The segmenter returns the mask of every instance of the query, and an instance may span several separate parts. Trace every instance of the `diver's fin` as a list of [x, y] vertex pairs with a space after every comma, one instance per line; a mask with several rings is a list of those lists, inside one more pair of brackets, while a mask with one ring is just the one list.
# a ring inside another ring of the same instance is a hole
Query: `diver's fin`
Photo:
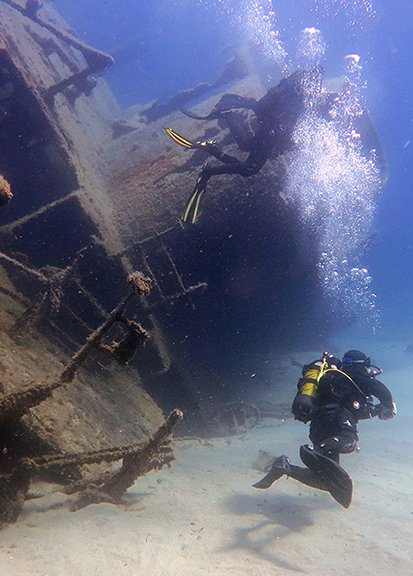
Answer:
[[[183, 214], [181, 218], [183, 222], [191, 221], [191, 224], [195, 224], [198, 215], [200, 203], [206, 189], [207, 182], [209, 178], [201, 172], [198, 177], [195, 188], [186, 205]], [[190, 217], [192, 211], [192, 215], [190, 219]]]
[[209, 114], [205, 116], [200, 116], [194, 113], [189, 110], [185, 109], [181, 109], [181, 112], [185, 115], [192, 119], [201, 120], [206, 120], [211, 119], [211, 114]]
[[[193, 193], [186, 204], [185, 209], [181, 218], [183, 222], [188, 222], [189, 220], [191, 224], [195, 224], [198, 215], [200, 202], [203, 195], [205, 191], [205, 187], [200, 188], [197, 184]], [[193, 210], [191, 219], [190, 217], [192, 209]]]
[[275, 459], [269, 472], [259, 481], [253, 485], [254, 488], [261, 489], [266, 489], [270, 487], [273, 483], [279, 479], [284, 475], [289, 475], [290, 469], [289, 463], [287, 457], [283, 455]]
[[184, 147], [188, 149], [201, 149], [205, 150], [211, 154], [215, 155], [217, 154], [213, 152], [217, 150], [216, 142], [212, 140], [192, 142], [181, 136], [173, 130], [169, 128], [164, 128], [164, 130], [175, 142]]
[[181, 136], [173, 130], [170, 128], [164, 128], [164, 130], [175, 142], [184, 147], [190, 149], [196, 149], [200, 146], [199, 145], [188, 140]]
[[181, 112], [190, 118], [198, 120], [212, 120], [217, 119], [231, 111], [229, 107], [228, 109], [219, 109], [217, 110], [215, 109], [207, 115], [205, 116], [201, 116], [196, 114], [189, 110], [185, 109], [181, 109]]
[[300, 457], [304, 464], [325, 484], [326, 488], [334, 499], [345, 508], [349, 508], [352, 500], [353, 485], [351, 478], [345, 470], [337, 463], [333, 460], [317, 452], [308, 445], [304, 445], [300, 447]]

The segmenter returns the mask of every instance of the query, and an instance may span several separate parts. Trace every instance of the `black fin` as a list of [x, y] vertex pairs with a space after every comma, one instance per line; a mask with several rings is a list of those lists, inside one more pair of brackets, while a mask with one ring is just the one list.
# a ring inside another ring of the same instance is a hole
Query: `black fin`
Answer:
[[269, 472], [259, 481], [252, 486], [258, 489], [266, 489], [270, 487], [273, 483], [279, 479], [284, 475], [289, 473], [289, 465], [287, 457], [283, 455], [275, 459]]
[[230, 107], [229, 109], [226, 108], [224, 109], [213, 110], [212, 112], [205, 116], [200, 116], [186, 109], [181, 109], [181, 112], [187, 116], [193, 119], [200, 120], [211, 120], [219, 118], [224, 115], [231, 111]]
[[212, 119], [216, 117], [213, 112], [209, 114], [206, 116], [200, 116], [186, 109], [181, 109], [181, 111], [182, 113], [190, 118], [198, 120], [205, 120]]
[[304, 464], [325, 484], [326, 488], [334, 499], [345, 508], [349, 508], [352, 500], [353, 485], [351, 477], [348, 474], [340, 465], [333, 460], [317, 452], [308, 445], [304, 445], [300, 447], [300, 457]]

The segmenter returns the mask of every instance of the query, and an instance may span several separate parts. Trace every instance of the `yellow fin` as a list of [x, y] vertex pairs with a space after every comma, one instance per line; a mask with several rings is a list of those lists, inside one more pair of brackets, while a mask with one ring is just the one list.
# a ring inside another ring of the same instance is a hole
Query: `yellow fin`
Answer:
[[193, 143], [181, 136], [173, 130], [170, 128], [164, 128], [164, 130], [175, 142], [184, 147], [189, 149], [196, 148], [196, 147]]
[[[196, 220], [198, 216], [200, 204], [202, 198], [205, 192], [207, 182], [200, 177], [199, 177], [194, 191], [189, 199], [187, 203], [183, 214], [181, 218], [183, 222], [187, 222], [190, 219], [191, 224], [195, 224]], [[191, 219], [189, 217], [192, 210], [193, 211]]]
[[[183, 214], [181, 218], [183, 222], [187, 222], [193, 205], [197, 198], [199, 192], [197, 186], [195, 190], [189, 199], [187, 203]], [[194, 215], [191, 220], [192, 225], [195, 221]], [[199, 207], [199, 202], [196, 202], [196, 207]]]

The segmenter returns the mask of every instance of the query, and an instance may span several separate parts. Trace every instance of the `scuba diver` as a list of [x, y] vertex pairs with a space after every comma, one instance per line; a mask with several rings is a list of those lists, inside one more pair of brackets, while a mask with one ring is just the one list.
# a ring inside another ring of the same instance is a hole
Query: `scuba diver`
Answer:
[[[389, 389], [375, 377], [382, 372], [379, 368], [372, 366], [370, 359], [363, 352], [356, 350], [347, 351], [342, 360], [325, 353], [321, 359], [304, 366], [298, 385], [298, 391], [293, 403], [292, 409], [295, 419], [306, 423], [310, 421], [310, 431], [309, 436], [313, 446], [305, 445], [300, 446], [300, 456], [306, 468], [292, 465], [287, 457], [283, 455], [273, 461], [272, 467], [266, 476], [254, 485], [255, 488], [266, 489], [284, 475], [295, 479], [306, 485], [329, 492], [336, 501], [347, 509], [351, 503], [353, 487], [351, 477], [340, 465], [340, 455], [354, 452], [357, 448], [358, 435], [357, 424], [359, 420], [371, 418], [378, 415], [379, 419], [386, 420], [393, 418], [396, 414], [396, 407]], [[378, 405], [373, 404], [373, 396], [380, 400]]]
[[[223, 163], [223, 165], [210, 165], [207, 161], [203, 166], [197, 179], [195, 187], [184, 209], [182, 220], [194, 224], [198, 216], [200, 202], [206, 190], [207, 183], [212, 176], [220, 174], [237, 174], [245, 177], [249, 177], [259, 172], [273, 152], [278, 156], [292, 147], [291, 134], [300, 115], [305, 110], [305, 98], [309, 90], [314, 90], [319, 94], [320, 112], [336, 94], [330, 94], [321, 90], [322, 68], [318, 66], [311, 71], [299, 70], [281, 80], [279, 84], [271, 89], [258, 101], [234, 94], [224, 94], [211, 113], [203, 117], [186, 110], [181, 111], [189, 117], [200, 120], [225, 119], [238, 147], [249, 154], [245, 161], [241, 161], [235, 157], [221, 151], [214, 141], [191, 142], [169, 128], [164, 128], [165, 132], [177, 143], [186, 148], [203, 150]], [[239, 114], [234, 109], [252, 110], [256, 118], [256, 128], [252, 134], [246, 130], [244, 124], [239, 119]]]

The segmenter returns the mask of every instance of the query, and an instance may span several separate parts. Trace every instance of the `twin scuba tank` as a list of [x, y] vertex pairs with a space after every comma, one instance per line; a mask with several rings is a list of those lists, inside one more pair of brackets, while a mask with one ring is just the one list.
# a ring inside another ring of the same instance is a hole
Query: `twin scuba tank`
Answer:
[[341, 364], [339, 359], [325, 353], [323, 358], [303, 367], [302, 376], [299, 380], [297, 385], [298, 391], [293, 402], [292, 411], [295, 419], [305, 423], [311, 420], [313, 412], [318, 407], [318, 401], [319, 383], [321, 378], [328, 370], [340, 368]]

